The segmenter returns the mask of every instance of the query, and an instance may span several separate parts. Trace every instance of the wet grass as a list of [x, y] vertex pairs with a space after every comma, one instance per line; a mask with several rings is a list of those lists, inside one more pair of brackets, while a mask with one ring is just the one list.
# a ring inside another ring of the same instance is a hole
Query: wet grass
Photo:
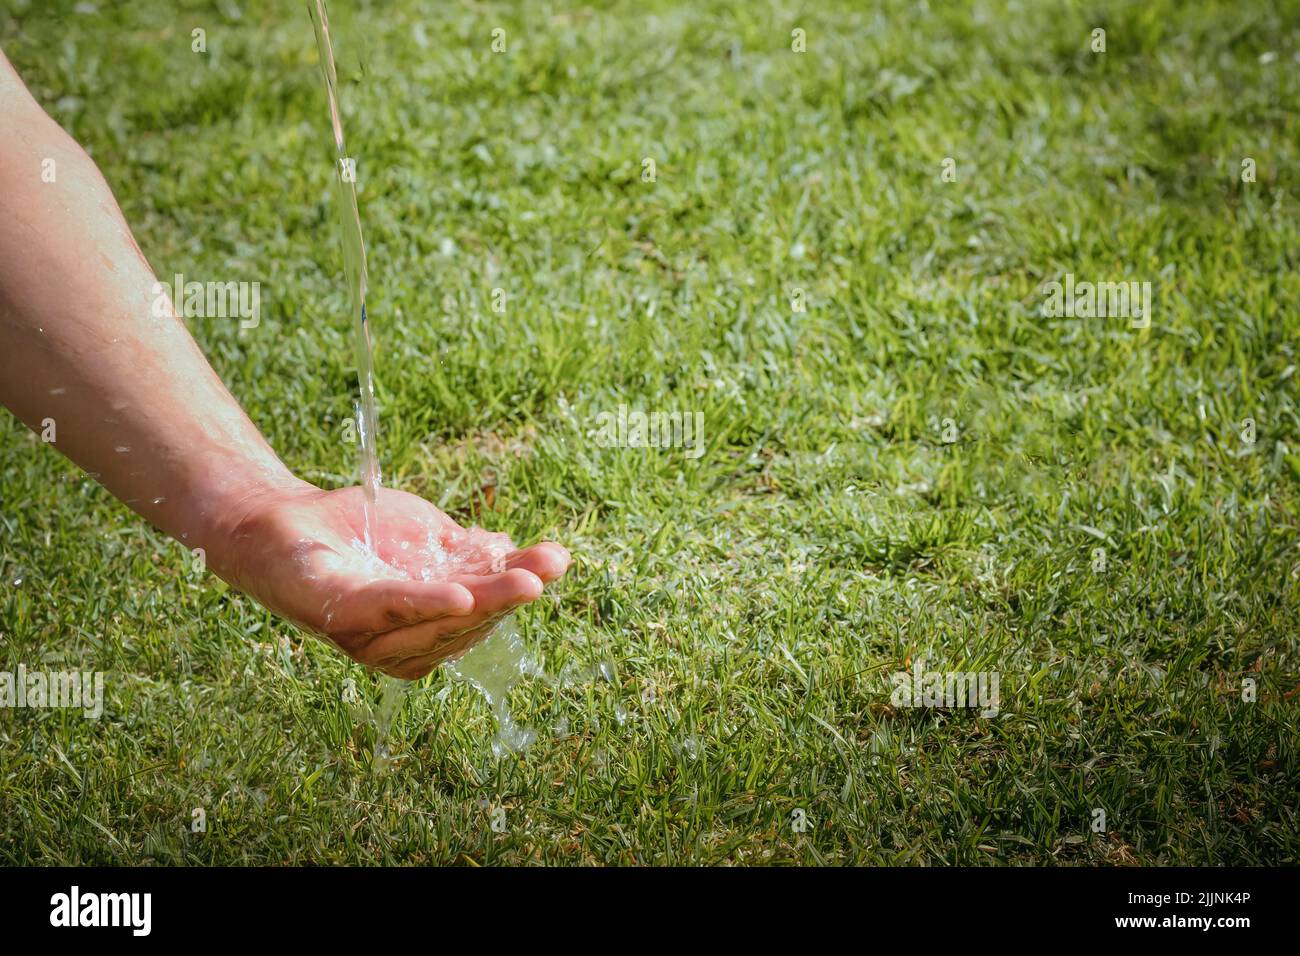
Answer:
[[[518, 4], [367, 4], [364, 28], [335, 0], [345, 108], [370, 256], [383, 463], [388, 481], [524, 542], [553, 535], [578, 557], [567, 583], [519, 621], [547, 676], [520, 684], [512, 703], [541, 740], [522, 758], [494, 759], [490, 714], [473, 692], [437, 673], [415, 688], [396, 723], [392, 771], [372, 768], [374, 678], [224, 588], [14, 421], [0, 424], [0, 665], [105, 670], [107, 713], [0, 711], [0, 860], [9, 863], [1296, 863], [1300, 444], [1297, 392], [1297, 4], [985, 3], [968, 5], [613, 2], [546, 11]], [[238, 3], [2, 3], [0, 43], [45, 106], [98, 160], [159, 276], [262, 282], [262, 323], [190, 322], [215, 367], [293, 469], [330, 487], [354, 480], [356, 447], [342, 440], [356, 385], [330, 191], [331, 149], [307, 10]], [[1151, 280], [1156, 300], [1149, 329], [1120, 318], [1043, 317], [1041, 284], [1069, 273], [1093, 281]], [[894, 707], [889, 676], [921, 657], [931, 669], [998, 672], [1000, 713]], [[704, 413], [706, 451], [601, 448], [595, 416], [619, 408]], [[193, 29], [206, 29], [207, 54], [191, 52]]]

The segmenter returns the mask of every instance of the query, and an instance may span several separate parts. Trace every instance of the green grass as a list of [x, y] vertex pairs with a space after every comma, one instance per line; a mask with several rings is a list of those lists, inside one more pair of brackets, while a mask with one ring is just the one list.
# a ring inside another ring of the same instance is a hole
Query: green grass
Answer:
[[[1299, 4], [1143, 2], [919, 4], [697, 2], [365, 4], [364, 31], [336, 0], [345, 112], [369, 250], [385, 477], [468, 522], [569, 544], [577, 564], [557, 593], [521, 615], [521, 630], [549, 677], [520, 684], [512, 704], [542, 739], [521, 758], [493, 758], [491, 714], [471, 690], [436, 673], [416, 687], [395, 725], [393, 770], [375, 772], [368, 707], [340, 699], [348, 677], [375, 703], [378, 681], [231, 592], [6, 415], [0, 428], [0, 668], [59, 666], [107, 671], [105, 718], [35, 710], [0, 712], [0, 861], [7, 863], [529, 863], [1250, 864], [1298, 861], [1300, 650], [1300, 416], [1297, 409]], [[137, 1], [77, 14], [71, 2], [0, 2], [0, 41], [41, 102], [98, 160], [158, 275], [262, 282], [263, 323], [190, 322], [215, 367], [291, 467], [327, 487], [354, 480], [354, 447], [340, 440], [354, 392], [325, 107], [306, 5]], [[922, 656], [932, 668], [999, 672], [999, 715], [891, 707], [889, 675]], [[1153, 322], [1042, 317], [1041, 284], [1070, 272], [1081, 279], [1153, 282]], [[704, 412], [706, 453], [598, 447], [594, 417], [618, 407]], [[207, 29], [208, 54], [190, 52], [193, 28]], [[1104, 55], [1088, 49], [1095, 26], [1108, 32]], [[494, 27], [507, 30], [507, 53], [490, 52]], [[195, 807], [206, 809], [207, 833], [189, 832]], [[807, 53], [791, 52], [793, 28], [807, 30]], [[1240, 181], [1242, 158], [1257, 161], [1257, 182]], [[1258, 701], [1242, 702], [1244, 677], [1258, 681]]]

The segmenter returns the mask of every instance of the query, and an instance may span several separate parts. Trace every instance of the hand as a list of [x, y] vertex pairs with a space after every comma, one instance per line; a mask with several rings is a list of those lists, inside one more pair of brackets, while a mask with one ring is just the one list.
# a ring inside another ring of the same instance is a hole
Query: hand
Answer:
[[274, 612], [331, 641], [356, 661], [402, 679], [420, 678], [446, 659], [458, 657], [489, 632], [502, 615], [541, 596], [544, 585], [563, 576], [572, 559], [565, 548], [549, 541], [516, 551], [507, 535], [462, 527], [430, 503], [412, 494], [380, 488], [377, 501], [377, 541], [373, 552], [365, 548], [365, 493], [359, 486], [326, 492], [304, 483], [291, 488], [266, 491], [245, 499], [210, 566], [233, 586], [251, 595]]

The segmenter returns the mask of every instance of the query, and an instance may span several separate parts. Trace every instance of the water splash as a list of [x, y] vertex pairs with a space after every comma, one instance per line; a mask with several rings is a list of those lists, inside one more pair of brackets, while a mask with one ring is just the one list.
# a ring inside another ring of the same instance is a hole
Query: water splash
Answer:
[[536, 730], [519, 726], [514, 720], [508, 705], [508, 694], [523, 676], [536, 676], [541, 668], [528, 654], [519, 633], [514, 616], [510, 615], [500, 623], [488, 638], [475, 645], [462, 657], [444, 665], [458, 679], [468, 682], [482, 694], [496, 717], [499, 730], [493, 742], [493, 753], [499, 757], [526, 750], [536, 740]]

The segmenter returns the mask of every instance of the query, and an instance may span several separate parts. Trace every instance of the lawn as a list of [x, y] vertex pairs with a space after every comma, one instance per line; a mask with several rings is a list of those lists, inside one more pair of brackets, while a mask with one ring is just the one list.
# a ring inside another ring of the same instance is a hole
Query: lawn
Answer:
[[[0, 863], [1294, 864], [1300, 854], [1300, 411], [1298, 407], [1300, 2], [831, 2], [333, 3], [343, 103], [369, 254], [382, 464], [388, 484], [425, 495], [459, 520], [570, 546], [576, 565], [555, 593], [519, 615], [520, 630], [542, 673], [519, 683], [511, 705], [539, 740], [522, 755], [493, 756], [493, 716], [472, 688], [438, 672], [413, 687], [394, 723], [391, 767], [375, 765], [377, 678], [231, 591], [6, 414], [0, 421], [0, 670], [45, 667], [104, 671], [106, 711], [0, 710]], [[0, 44], [45, 107], [96, 158], [158, 276], [261, 283], [262, 321], [187, 320], [216, 369], [293, 470], [329, 488], [357, 480], [356, 445], [346, 440], [356, 386], [335, 209], [328, 115], [305, 3], [0, 0]], [[998, 711], [899, 705], [891, 678], [921, 661], [931, 670], [997, 674]], [[1047, 314], [1044, 283], [1150, 281], [1146, 319]], [[606, 447], [597, 421], [620, 410], [703, 415], [702, 448]]]

